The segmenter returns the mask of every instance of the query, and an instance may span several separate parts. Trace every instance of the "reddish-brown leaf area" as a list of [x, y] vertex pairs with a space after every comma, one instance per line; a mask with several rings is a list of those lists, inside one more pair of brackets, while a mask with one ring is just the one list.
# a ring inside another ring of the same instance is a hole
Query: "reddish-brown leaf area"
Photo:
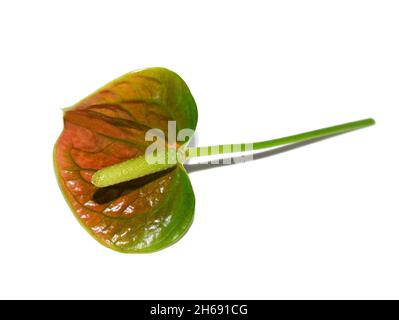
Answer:
[[[55, 146], [55, 165], [60, 186], [69, 205], [84, 227], [101, 243], [111, 248], [125, 252], [148, 252], [160, 249], [172, 243], [182, 236], [191, 223], [194, 206], [194, 199], [188, 177], [182, 168], [178, 166], [169, 170], [117, 185], [99, 189], [91, 183], [92, 174], [97, 170], [144, 154], [146, 148], [151, 142], [145, 141], [145, 133], [152, 128], [162, 129], [167, 135], [168, 121], [173, 120], [185, 127], [195, 128], [196, 120], [196, 107], [186, 85], [176, 74], [161, 68], [154, 68], [128, 74], [112, 82], [66, 111], [64, 115], [64, 129]], [[169, 191], [180, 193], [181, 197], [177, 197]], [[183, 207], [182, 200], [186, 201], [187, 208]]]

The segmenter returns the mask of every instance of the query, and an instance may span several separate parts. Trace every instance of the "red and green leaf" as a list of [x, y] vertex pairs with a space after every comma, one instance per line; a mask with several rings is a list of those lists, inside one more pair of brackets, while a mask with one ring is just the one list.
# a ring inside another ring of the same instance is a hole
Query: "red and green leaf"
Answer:
[[144, 139], [146, 131], [152, 128], [158, 128], [166, 132], [170, 120], [176, 121], [177, 130], [188, 128], [195, 130], [197, 119], [197, 111], [195, 102], [187, 86], [179, 76], [169, 70], [161, 68], [152, 68], [129, 73], [113, 81], [67, 110], [64, 115], [64, 129], [55, 146], [54, 155], [55, 168], [59, 183], [66, 200], [77, 218], [93, 237], [104, 245], [115, 250], [128, 253], [157, 251], [171, 245], [183, 236], [192, 223], [195, 199], [189, 179], [182, 165], [178, 165], [168, 170], [121, 184], [103, 188], [96, 188], [91, 182], [91, 177], [97, 170], [144, 154], [145, 150], [149, 143]]

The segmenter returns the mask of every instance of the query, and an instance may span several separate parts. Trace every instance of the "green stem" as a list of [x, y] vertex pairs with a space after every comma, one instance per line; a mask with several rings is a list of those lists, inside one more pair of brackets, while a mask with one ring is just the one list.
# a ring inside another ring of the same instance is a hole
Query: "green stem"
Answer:
[[237, 144], [219, 145], [204, 147], [188, 148], [187, 152], [188, 158], [195, 157], [230, 153], [264, 149], [273, 147], [286, 145], [310, 140], [351, 131], [373, 125], [375, 124], [375, 120], [370, 118], [362, 120], [343, 124], [325, 128], [307, 132], [285, 137], [271, 140], [244, 144], [246, 143]]
[[[191, 157], [212, 155], [263, 149], [311, 140], [332, 135], [351, 131], [373, 125], [375, 122], [372, 118], [358, 121], [294, 135], [266, 141], [256, 142], [252, 144], [240, 144], [220, 145], [214, 146], [183, 149], [183, 155], [186, 155], [186, 160]], [[92, 183], [98, 187], [106, 187], [145, 176], [151, 174], [168, 169], [176, 165], [176, 150], [171, 150], [163, 153], [162, 162], [149, 164], [144, 156], [140, 156], [102, 169], [96, 172], [92, 177]], [[171, 155], [168, 154], [172, 151]]]

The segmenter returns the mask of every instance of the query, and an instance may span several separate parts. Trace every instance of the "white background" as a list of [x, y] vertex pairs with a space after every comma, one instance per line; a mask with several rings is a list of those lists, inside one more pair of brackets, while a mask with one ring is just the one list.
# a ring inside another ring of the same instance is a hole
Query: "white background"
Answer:
[[[0, 298], [125, 298], [130, 299], [257, 298], [399, 298], [399, 206], [398, 202], [399, 40], [399, 3], [394, 1], [56, 1], [1, 1], [0, 8], [1, 167], [0, 246]], [[182, 240], [168, 249], [150, 255], [123, 255], [104, 248], [87, 234], [73, 216], [59, 191], [53, 171], [52, 148], [62, 129], [62, 107], [70, 106], [105, 83], [131, 70], [153, 66], [164, 66], [180, 74], [190, 87], [199, 108], [198, 136], [200, 145], [264, 140], [369, 117], [376, 118], [377, 126], [336, 137], [291, 151], [243, 164], [194, 172], [190, 174], [197, 201], [194, 225]]]

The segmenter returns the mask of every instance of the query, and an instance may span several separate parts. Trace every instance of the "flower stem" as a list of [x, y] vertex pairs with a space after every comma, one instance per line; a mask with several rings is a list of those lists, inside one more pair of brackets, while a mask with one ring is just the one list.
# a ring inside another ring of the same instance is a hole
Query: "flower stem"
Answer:
[[343, 133], [370, 126], [375, 124], [375, 120], [370, 118], [362, 120], [343, 124], [325, 128], [289, 136], [271, 140], [252, 143], [231, 144], [225, 145], [219, 145], [204, 147], [188, 148], [187, 152], [188, 158], [195, 157], [213, 155], [247, 151], [264, 149], [279, 146], [306, 141], [318, 138], [330, 136], [331, 135]]
[[[203, 156], [264, 149], [279, 146], [306, 141], [318, 138], [351, 131], [373, 125], [375, 122], [372, 118], [358, 121], [312, 131], [285, 137], [266, 141], [257, 142], [250, 144], [241, 144], [219, 145], [206, 147], [202, 147], [182, 149], [182, 162], [191, 157]], [[161, 171], [163, 171], [176, 165], [176, 149], [162, 152], [164, 161], [153, 163], [149, 163], [145, 156], [140, 156], [102, 169], [94, 173], [92, 177], [92, 183], [98, 187], [106, 187], [138, 178]]]

